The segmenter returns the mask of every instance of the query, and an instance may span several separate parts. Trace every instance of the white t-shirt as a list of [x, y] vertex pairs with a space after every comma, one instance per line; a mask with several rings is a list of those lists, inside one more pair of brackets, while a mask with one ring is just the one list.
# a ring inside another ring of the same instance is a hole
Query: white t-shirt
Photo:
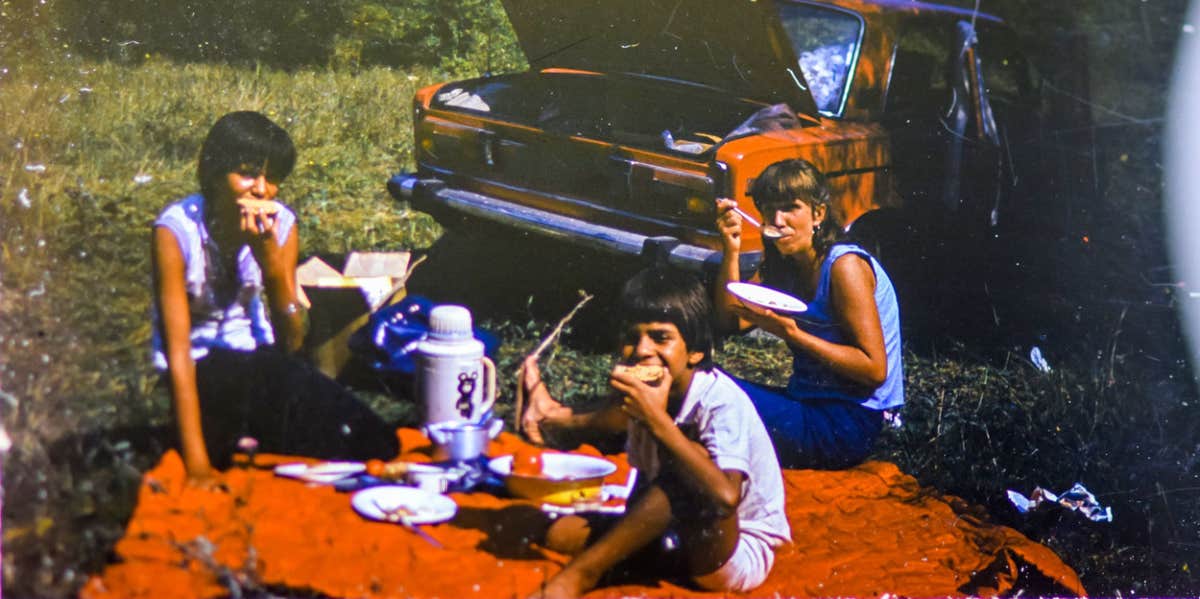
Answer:
[[[222, 307], [214, 300], [205, 244], [211, 242], [204, 222], [205, 200], [200, 194], [193, 194], [169, 205], [155, 221], [155, 226], [169, 229], [178, 240], [185, 263], [185, 277], [191, 321], [191, 355], [195, 361], [207, 356], [210, 347], [249, 351], [274, 343], [274, 336], [262, 296], [263, 283], [261, 269], [248, 245], [240, 246], [237, 257], [237, 279], [239, 287], [232, 302]], [[152, 339], [153, 363], [158, 370], [167, 370], [167, 365], [158, 312], [154, 308]], [[278, 214], [276, 241], [282, 246], [295, 222], [295, 214], [285, 206]]]
[[[791, 541], [790, 528], [786, 517], [783, 479], [779, 463], [769, 436], [749, 397], [731, 378], [719, 370], [695, 372], [675, 423], [689, 438], [702, 444], [720, 469], [741, 471], [745, 476], [738, 508], [739, 528], [742, 533], [758, 536], [774, 548]], [[655, 480], [661, 468], [658, 457], [658, 442], [641, 423], [630, 421], [626, 448], [630, 464], [638, 469], [645, 480]]]

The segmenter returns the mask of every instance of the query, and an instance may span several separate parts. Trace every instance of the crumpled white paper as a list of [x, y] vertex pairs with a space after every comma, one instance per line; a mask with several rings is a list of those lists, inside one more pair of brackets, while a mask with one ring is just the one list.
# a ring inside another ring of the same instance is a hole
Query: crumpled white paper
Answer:
[[1048, 362], [1044, 357], [1039, 347], [1033, 346], [1030, 352], [1030, 360], [1038, 370], [1044, 373], [1049, 373], [1053, 371]]
[[1020, 513], [1026, 513], [1046, 502], [1055, 503], [1073, 511], [1078, 511], [1090, 520], [1097, 522], [1111, 522], [1113, 518], [1111, 507], [1101, 506], [1093, 494], [1081, 484], [1077, 482], [1068, 490], [1060, 494], [1055, 494], [1040, 487], [1036, 487], [1030, 497], [1026, 497], [1020, 493], [1009, 489], [1007, 493], [1009, 499]]

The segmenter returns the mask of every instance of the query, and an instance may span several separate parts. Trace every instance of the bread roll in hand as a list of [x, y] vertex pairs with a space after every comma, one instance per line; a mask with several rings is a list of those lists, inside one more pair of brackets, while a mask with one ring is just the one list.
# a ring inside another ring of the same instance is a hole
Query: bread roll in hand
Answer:
[[280, 204], [273, 200], [240, 199], [236, 202], [242, 209], [252, 213], [259, 213], [269, 215], [277, 214], [281, 208]]
[[656, 384], [662, 380], [665, 373], [663, 366], [653, 365], [637, 365], [629, 366], [617, 364], [614, 368], [613, 372], [631, 375], [641, 381], [648, 384]]

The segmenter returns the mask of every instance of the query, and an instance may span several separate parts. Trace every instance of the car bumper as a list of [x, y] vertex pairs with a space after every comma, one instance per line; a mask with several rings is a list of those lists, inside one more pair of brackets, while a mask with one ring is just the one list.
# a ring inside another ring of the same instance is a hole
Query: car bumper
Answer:
[[[468, 219], [499, 224], [517, 231], [525, 232], [606, 253], [640, 258], [652, 263], [664, 263], [698, 273], [709, 275], [716, 273], [722, 258], [722, 252], [705, 247], [684, 243], [673, 237], [647, 236], [518, 204], [486, 195], [452, 188], [439, 179], [420, 179], [414, 174], [397, 174], [388, 181], [388, 189], [395, 199], [410, 202], [415, 209], [430, 213], [436, 218]], [[740, 255], [742, 273], [754, 273], [762, 259], [761, 252], [747, 252]]]

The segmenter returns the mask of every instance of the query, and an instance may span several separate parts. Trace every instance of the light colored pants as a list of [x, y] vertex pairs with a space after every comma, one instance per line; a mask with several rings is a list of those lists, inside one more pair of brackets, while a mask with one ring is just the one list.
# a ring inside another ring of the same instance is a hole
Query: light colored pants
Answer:
[[706, 590], [715, 591], [724, 591], [747, 592], [761, 585], [767, 577], [773, 565], [775, 557], [773, 548], [762, 538], [742, 532], [734, 552], [728, 560], [714, 572], [693, 578], [694, 582]]

